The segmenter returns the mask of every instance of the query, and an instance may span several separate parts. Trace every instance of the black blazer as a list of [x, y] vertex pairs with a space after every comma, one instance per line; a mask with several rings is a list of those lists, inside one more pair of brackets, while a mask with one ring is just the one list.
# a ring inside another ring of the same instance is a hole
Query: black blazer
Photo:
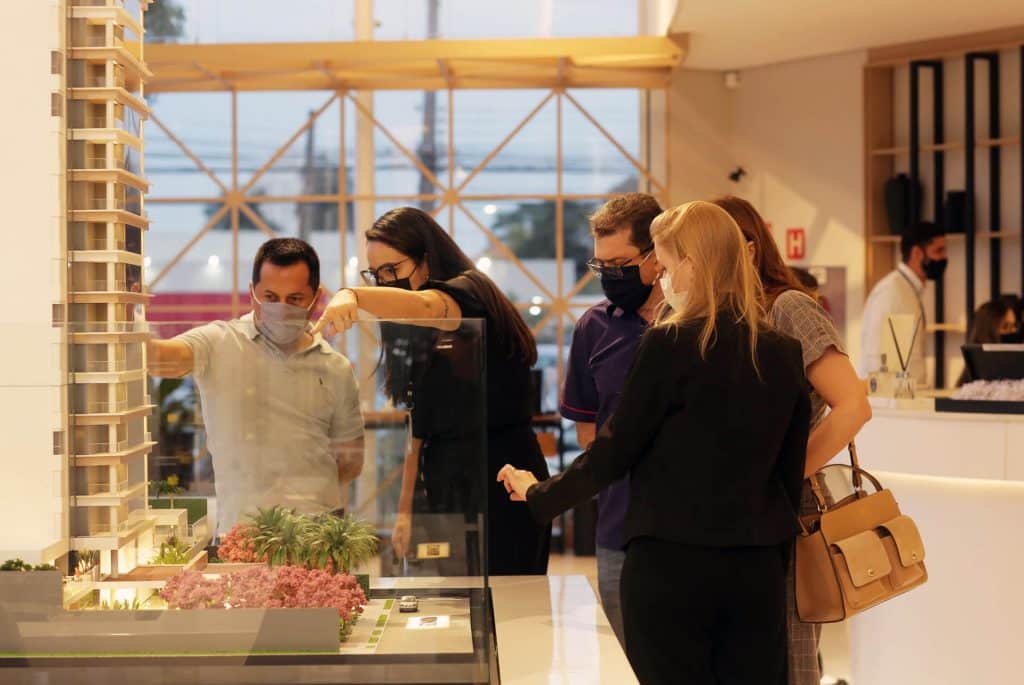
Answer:
[[647, 536], [677, 543], [717, 547], [773, 545], [791, 539], [799, 530], [797, 518], [809, 427], [809, 399], [799, 342], [775, 332], [764, 330], [758, 337], [759, 380], [750, 358], [748, 328], [734, 322], [735, 316], [719, 315], [716, 336], [704, 360], [700, 359], [698, 338], [704, 319], [649, 330], [642, 340], [615, 414], [603, 427], [592, 444], [563, 474], [531, 486], [526, 501], [534, 517], [544, 523], [629, 473], [630, 477], [630, 503], [625, 525], [626, 540]]

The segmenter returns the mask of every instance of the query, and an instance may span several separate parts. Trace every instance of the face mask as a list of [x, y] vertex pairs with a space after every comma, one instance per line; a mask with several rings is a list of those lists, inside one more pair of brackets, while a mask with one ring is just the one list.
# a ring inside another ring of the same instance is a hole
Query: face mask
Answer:
[[1011, 333], [1004, 333], [999, 336], [1001, 344], [1020, 344], [1024, 338], [1024, 329]]
[[684, 311], [689, 298], [688, 291], [677, 292], [673, 288], [671, 275], [667, 272], [660, 278], [659, 282], [666, 301], [677, 314]]
[[647, 301], [653, 289], [653, 285], [645, 285], [640, 278], [640, 266], [621, 267], [622, 275], [621, 279], [601, 278], [601, 286], [608, 300], [615, 306], [627, 313], [634, 313]]
[[262, 303], [253, 296], [254, 300], [260, 305], [260, 314], [256, 322], [256, 329], [275, 345], [283, 348], [292, 346], [299, 340], [307, 328], [309, 311], [315, 306], [317, 298], [306, 308], [300, 307], [282, 302], [274, 302]]
[[389, 282], [380, 284], [381, 287], [389, 287], [401, 289], [406, 290], [413, 290], [411, 283], [410, 278], [401, 278], [394, 281]]
[[923, 263], [923, 268], [928, 279], [933, 280], [937, 280], [942, 277], [946, 269], [948, 261], [947, 259], [937, 259], [935, 260], [929, 260]]

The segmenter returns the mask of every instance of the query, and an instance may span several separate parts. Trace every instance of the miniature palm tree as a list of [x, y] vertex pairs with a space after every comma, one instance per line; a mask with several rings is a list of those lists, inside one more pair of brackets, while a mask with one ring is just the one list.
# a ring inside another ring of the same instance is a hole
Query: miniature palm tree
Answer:
[[340, 517], [330, 514], [322, 514], [314, 518], [306, 533], [306, 540], [309, 550], [309, 564], [321, 568], [327, 568], [329, 561], [334, 573], [349, 573], [351, 569], [358, 566], [372, 557], [377, 551], [378, 539], [372, 526], [349, 515]]
[[298, 515], [292, 510], [288, 510], [278, 506], [267, 509], [260, 508], [256, 514], [250, 517], [256, 530], [253, 538], [257, 557], [266, 555], [269, 565], [299, 564], [304, 563], [308, 554], [308, 548], [305, 542], [305, 533], [311, 523], [308, 518]]
[[167, 479], [161, 480], [151, 481], [151, 485], [155, 487], [155, 495], [159, 497], [167, 494], [169, 498], [169, 508], [174, 509], [174, 496], [186, 492], [179, 484], [179, 476], [171, 474]]

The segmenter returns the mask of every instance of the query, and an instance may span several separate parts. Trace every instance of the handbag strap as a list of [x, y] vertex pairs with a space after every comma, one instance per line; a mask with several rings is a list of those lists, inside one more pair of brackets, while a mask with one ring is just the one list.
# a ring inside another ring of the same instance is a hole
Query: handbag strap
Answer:
[[[855, 492], [854, 493], [858, 498], [867, 496], [863, 489], [863, 481], [865, 478], [870, 482], [877, 492], [881, 492], [883, 487], [876, 477], [870, 473], [860, 468], [854, 456], [853, 461], [851, 479], [854, 485]], [[829, 510], [829, 506], [817, 478], [812, 476], [809, 480], [812, 493], [816, 501], [819, 513], [823, 513]]]
[[[852, 477], [854, 486], [859, 492], [863, 487], [863, 483], [861, 477], [861, 470], [858, 458], [856, 445], [854, 441], [851, 441], [848, 446], [848, 451], [853, 469]], [[876, 480], [874, 484], [878, 484]]]

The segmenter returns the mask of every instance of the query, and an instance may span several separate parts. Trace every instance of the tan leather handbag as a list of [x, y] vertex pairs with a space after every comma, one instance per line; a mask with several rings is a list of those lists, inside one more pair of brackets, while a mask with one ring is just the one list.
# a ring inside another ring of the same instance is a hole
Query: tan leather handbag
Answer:
[[[852, 466], [838, 465], [825, 467], [809, 480], [819, 512], [801, 519], [802, 532], [796, 540], [795, 567], [797, 612], [801, 621], [815, 623], [838, 622], [910, 590], [926, 582], [925, 553], [922, 540], [914, 520], [902, 514], [891, 491], [884, 489], [875, 477], [860, 468], [855, 447], [851, 442], [849, 449]], [[836, 501], [834, 495], [823, 487], [829, 470], [847, 470], [852, 492]], [[866, 479], [876, 490], [869, 494], [863, 487]]]

